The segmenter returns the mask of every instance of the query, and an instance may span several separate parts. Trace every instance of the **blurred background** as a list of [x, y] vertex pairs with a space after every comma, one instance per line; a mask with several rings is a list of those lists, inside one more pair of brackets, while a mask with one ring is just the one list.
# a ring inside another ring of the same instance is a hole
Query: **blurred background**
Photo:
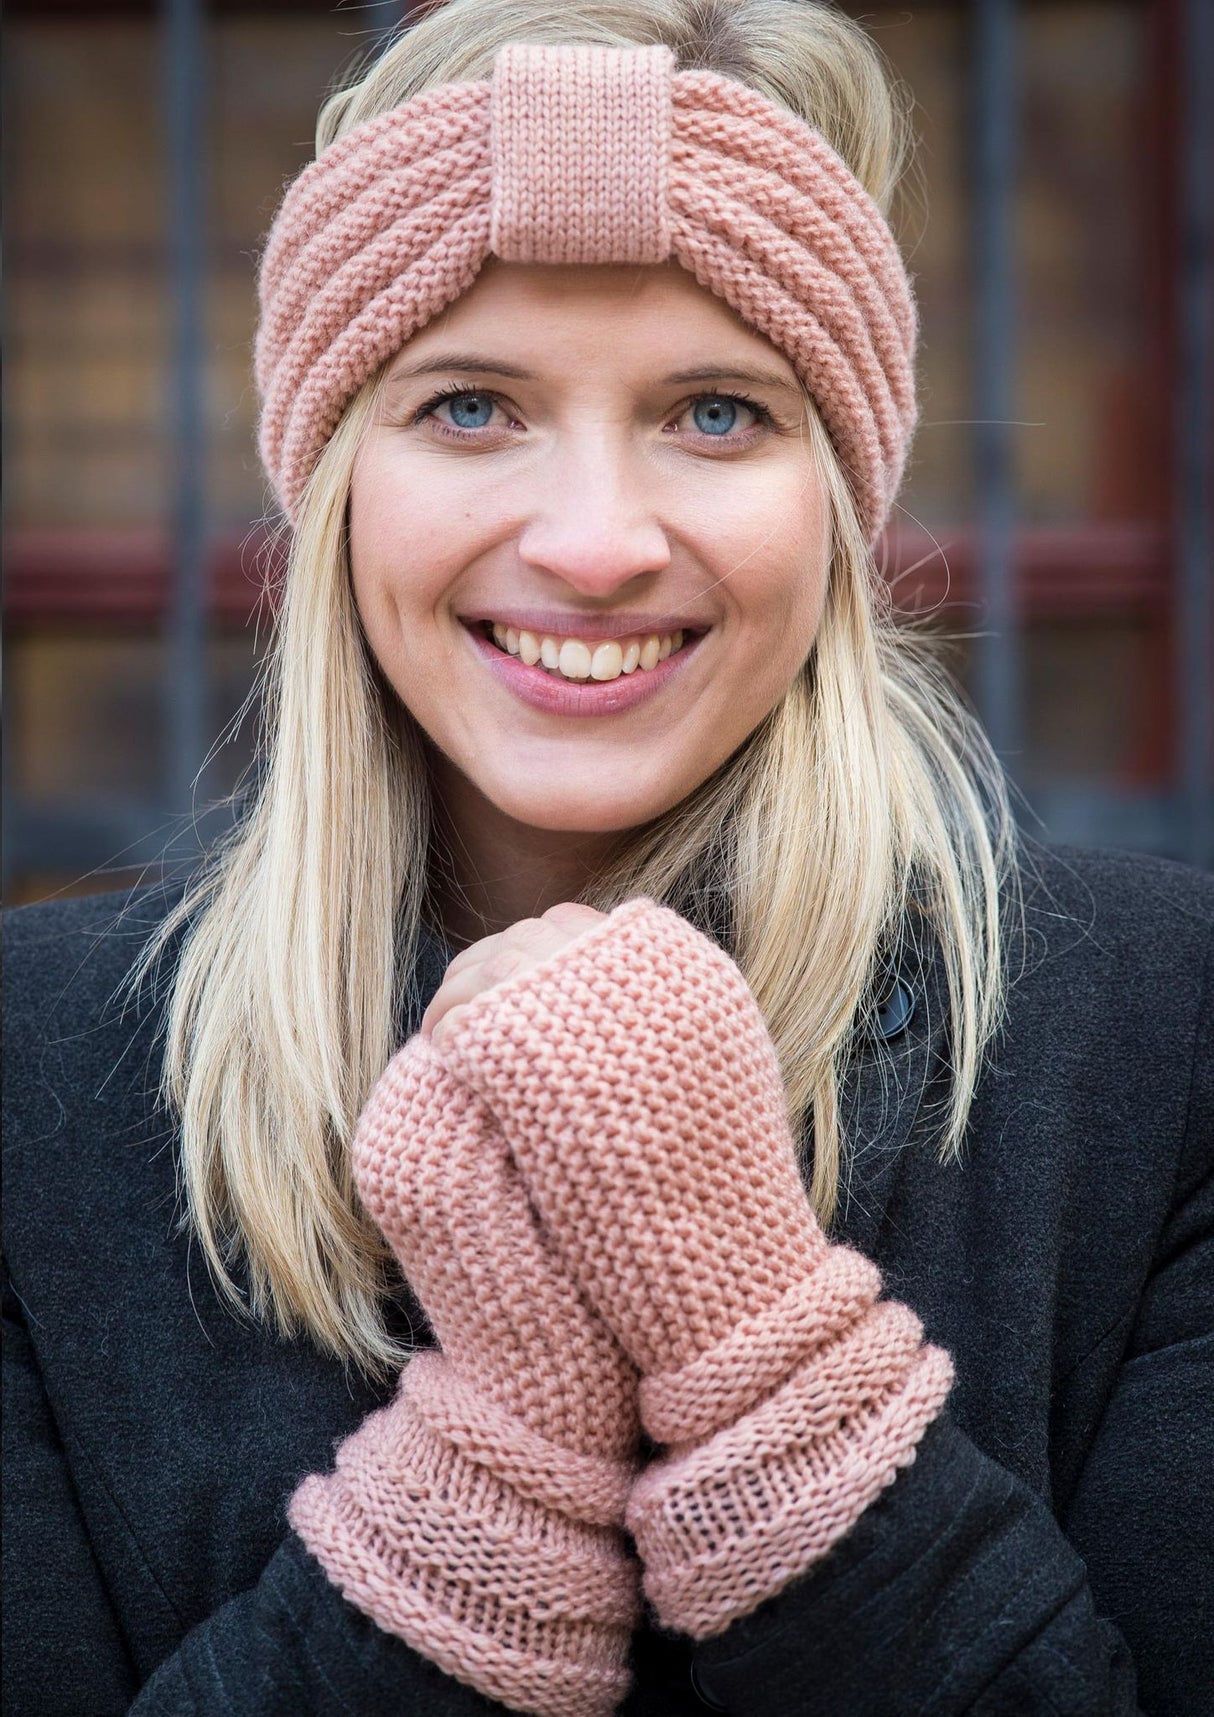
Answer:
[[[882, 561], [898, 602], [950, 637], [950, 663], [976, 703], [1018, 787], [1022, 820], [1040, 838], [1140, 848], [1214, 867], [1211, 587], [1214, 3], [1203, 0], [960, 0], [950, 4], [854, 7], [914, 94], [921, 149], [896, 222], [917, 282], [923, 317], [922, 428]], [[250, 375], [255, 257], [285, 182], [309, 159], [320, 97], [410, 9], [288, 0], [9, 0], [5, 62], [7, 239], [5, 885], [9, 902], [117, 885], [167, 856], [183, 863], [224, 823], [215, 806], [250, 761], [256, 717], [229, 731], [252, 683], [270, 617], [260, 594], [268, 551]]]

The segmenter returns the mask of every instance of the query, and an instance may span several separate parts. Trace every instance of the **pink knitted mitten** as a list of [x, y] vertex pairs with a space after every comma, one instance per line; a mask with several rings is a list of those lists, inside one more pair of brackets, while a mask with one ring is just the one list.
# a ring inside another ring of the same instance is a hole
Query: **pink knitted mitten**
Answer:
[[453, 1676], [512, 1708], [546, 1717], [595, 1717], [612, 1712], [628, 1687], [627, 1652], [638, 1607], [637, 1572], [621, 1530], [638, 1440], [635, 1371], [554, 1255], [537, 1222], [506, 1144], [483, 1103], [446, 1072], [428, 1043], [415, 1038], [395, 1057], [378, 1083], [359, 1122], [354, 1148], [356, 1182], [364, 1204], [384, 1232], [429, 1318], [442, 1351], [420, 1353], [406, 1365], [394, 1403], [369, 1417], [337, 1450], [335, 1472], [306, 1479], [291, 1501], [290, 1522], [348, 1599]]
[[453, 1018], [442, 1045], [443, 1061], [488, 1102], [508, 1139], [537, 1210], [570, 1269], [643, 1374], [639, 1397], [644, 1428], [668, 1449], [634, 1485], [627, 1517], [645, 1567], [645, 1588], [664, 1624], [702, 1639], [722, 1631], [823, 1556], [913, 1455], [925, 1429], [941, 1410], [953, 1377], [948, 1354], [924, 1342], [920, 1320], [900, 1302], [879, 1302], [881, 1275], [860, 1253], [824, 1239], [799, 1174], [775, 1052], [756, 1003], [733, 961], [672, 911], [639, 899], [623, 906], [552, 959], [481, 994]]

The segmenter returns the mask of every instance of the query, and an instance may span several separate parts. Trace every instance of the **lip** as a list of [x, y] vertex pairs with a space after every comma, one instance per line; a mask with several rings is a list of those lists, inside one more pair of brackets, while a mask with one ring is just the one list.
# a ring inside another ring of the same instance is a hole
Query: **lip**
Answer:
[[[551, 714], [580, 717], [605, 716], [626, 712], [658, 695], [673, 679], [700, 645], [702, 634], [691, 639], [651, 670], [638, 669], [630, 676], [621, 675], [609, 682], [568, 682], [538, 666], [528, 666], [519, 659], [502, 651], [479, 631], [465, 621], [465, 631], [478, 655], [503, 686], [532, 708]], [[588, 640], [594, 634], [581, 633]]]

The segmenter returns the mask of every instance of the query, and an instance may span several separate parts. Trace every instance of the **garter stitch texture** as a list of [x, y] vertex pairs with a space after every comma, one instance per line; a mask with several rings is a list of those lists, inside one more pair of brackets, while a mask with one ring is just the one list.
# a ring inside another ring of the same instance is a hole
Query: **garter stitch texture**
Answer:
[[641, 1421], [654, 1440], [670, 1446], [634, 1484], [626, 1517], [645, 1568], [645, 1590], [665, 1626], [702, 1638], [721, 1632], [822, 1557], [914, 1455], [924, 1431], [943, 1406], [954, 1375], [948, 1354], [925, 1343], [920, 1321], [904, 1304], [879, 1301], [881, 1275], [862, 1254], [827, 1242], [813, 1214], [798, 1168], [774, 1049], [754, 999], [729, 956], [670, 910], [641, 899], [627, 903], [548, 962], [485, 991], [451, 1017], [440, 1048], [443, 1062], [488, 1104], [505, 1136], [547, 1232], [571, 1273], [640, 1370]]
[[306, 1478], [289, 1505], [290, 1522], [346, 1598], [452, 1675], [517, 1710], [543, 1717], [607, 1717], [627, 1690], [627, 1649], [638, 1606], [637, 1573], [620, 1531], [638, 1442], [635, 1371], [550, 1251], [500, 1133], [481, 1101], [444, 1071], [428, 1044], [416, 1038], [388, 1065], [360, 1119], [353, 1153], [359, 1194], [393, 1248], [429, 1318], [442, 1351], [417, 1354], [405, 1367], [397, 1397], [338, 1447], [334, 1473]]
[[914, 368], [918, 315], [897, 243], [877, 206], [824, 137], [793, 114], [738, 81], [702, 70], [676, 72], [671, 49], [509, 45], [498, 51], [491, 79], [442, 85], [353, 129], [326, 149], [291, 185], [270, 232], [261, 265], [255, 367], [262, 404], [259, 441], [263, 463], [286, 515], [292, 518], [314, 463], [358, 388], [413, 335], [470, 287], [489, 254], [525, 263], [657, 263], [673, 258], [785, 355], [812, 396], [845, 468], [871, 539], [880, 534], [901, 478], [916, 417]]

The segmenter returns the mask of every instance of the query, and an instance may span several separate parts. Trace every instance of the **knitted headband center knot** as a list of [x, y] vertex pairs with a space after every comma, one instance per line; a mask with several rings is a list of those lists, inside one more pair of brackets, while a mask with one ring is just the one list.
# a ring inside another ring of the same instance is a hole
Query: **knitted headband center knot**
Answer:
[[914, 382], [917, 312], [899, 249], [881, 211], [822, 133], [753, 88], [712, 71], [678, 69], [670, 48], [510, 44], [498, 51], [491, 78], [439, 85], [347, 131], [298, 176], [284, 198], [262, 257], [255, 365], [263, 406], [259, 432], [261, 456], [287, 517], [293, 519], [316, 463], [352, 397], [410, 338], [471, 288], [489, 255], [516, 264], [649, 265], [675, 261], [786, 357], [818, 408], [871, 541], [887, 519], [907, 456], [917, 413]]
[[490, 248], [503, 261], [541, 264], [658, 264], [671, 256], [671, 235], [667, 199], [674, 54], [665, 46], [632, 51], [584, 45], [563, 51], [512, 43], [501, 50], [495, 62], [490, 109], [490, 155], [491, 169]]

